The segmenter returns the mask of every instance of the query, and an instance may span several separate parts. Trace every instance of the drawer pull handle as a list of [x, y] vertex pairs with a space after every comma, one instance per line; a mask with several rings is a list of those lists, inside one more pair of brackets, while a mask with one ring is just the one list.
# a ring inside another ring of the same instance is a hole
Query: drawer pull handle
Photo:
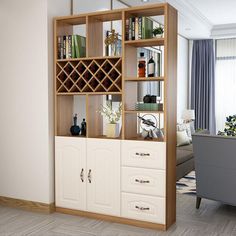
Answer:
[[136, 152], [135, 155], [138, 156], [144, 157], [145, 156], [150, 156], [150, 154], [148, 153], [140, 153]]
[[91, 183], [91, 169], [89, 169], [88, 178], [89, 183]]
[[150, 181], [148, 180], [143, 180], [135, 179], [135, 182], [142, 183], [140, 184], [150, 183]]
[[135, 206], [135, 208], [141, 211], [146, 211], [151, 209], [148, 207], [143, 207]]
[[84, 169], [82, 167], [81, 171], [80, 176], [82, 182], [84, 182]]

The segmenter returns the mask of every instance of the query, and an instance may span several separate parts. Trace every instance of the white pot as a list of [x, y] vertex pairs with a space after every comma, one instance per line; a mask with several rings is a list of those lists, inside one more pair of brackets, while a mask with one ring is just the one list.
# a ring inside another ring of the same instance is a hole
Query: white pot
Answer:
[[158, 38], [162, 38], [163, 36], [163, 34], [159, 34], [154, 37]]
[[112, 138], [120, 137], [119, 136], [119, 124], [109, 124], [111, 123], [107, 124], [106, 129], [106, 136]]

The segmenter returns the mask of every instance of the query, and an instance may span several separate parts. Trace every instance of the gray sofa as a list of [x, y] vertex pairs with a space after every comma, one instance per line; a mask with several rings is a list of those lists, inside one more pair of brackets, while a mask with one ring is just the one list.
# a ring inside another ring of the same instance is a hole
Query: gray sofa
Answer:
[[176, 158], [176, 179], [177, 181], [193, 170], [194, 170], [194, 163], [193, 148], [191, 143], [190, 145], [188, 145], [177, 147], [176, 153], [177, 151]]
[[196, 208], [199, 208], [201, 200], [201, 198], [205, 198], [222, 202], [231, 205], [236, 206], [236, 138], [230, 137], [214, 136], [203, 134], [193, 134], [193, 145], [195, 165], [196, 177], [196, 187], [197, 197]]

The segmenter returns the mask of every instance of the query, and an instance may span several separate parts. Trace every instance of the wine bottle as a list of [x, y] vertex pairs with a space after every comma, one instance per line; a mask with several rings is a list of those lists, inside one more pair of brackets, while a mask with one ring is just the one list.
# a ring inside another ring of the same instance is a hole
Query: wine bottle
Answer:
[[146, 58], [144, 57], [144, 53], [142, 52], [141, 51], [140, 56], [138, 60], [138, 77], [145, 77], [146, 75]]
[[148, 77], [154, 77], [155, 75], [155, 60], [154, 62], [153, 57], [151, 57], [148, 62]]

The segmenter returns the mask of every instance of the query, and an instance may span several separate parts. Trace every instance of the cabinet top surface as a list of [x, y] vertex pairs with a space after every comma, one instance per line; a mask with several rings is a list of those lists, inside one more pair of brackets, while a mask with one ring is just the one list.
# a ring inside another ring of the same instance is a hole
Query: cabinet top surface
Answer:
[[93, 12], [85, 13], [77, 15], [63, 16], [54, 18], [55, 21], [69, 21], [66, 23], [72, 24], [76, 24], [86, 22], [86, 17], [94, 17], [98, 19], [98, 20], [107, 21], [112, 20], [110, 19], [117, 20], [121, 20], [122, 18], [122, 14], [137, 14], [141, 13], [144, 17], [145, 16], [164, 15], [164, 9], [171, 4], [166, 3], [161, 3], [159, 4], [150, 4], [143, 6], [138, 6], [134, 7], [117, 9], [113, 10], [109, 10]]

